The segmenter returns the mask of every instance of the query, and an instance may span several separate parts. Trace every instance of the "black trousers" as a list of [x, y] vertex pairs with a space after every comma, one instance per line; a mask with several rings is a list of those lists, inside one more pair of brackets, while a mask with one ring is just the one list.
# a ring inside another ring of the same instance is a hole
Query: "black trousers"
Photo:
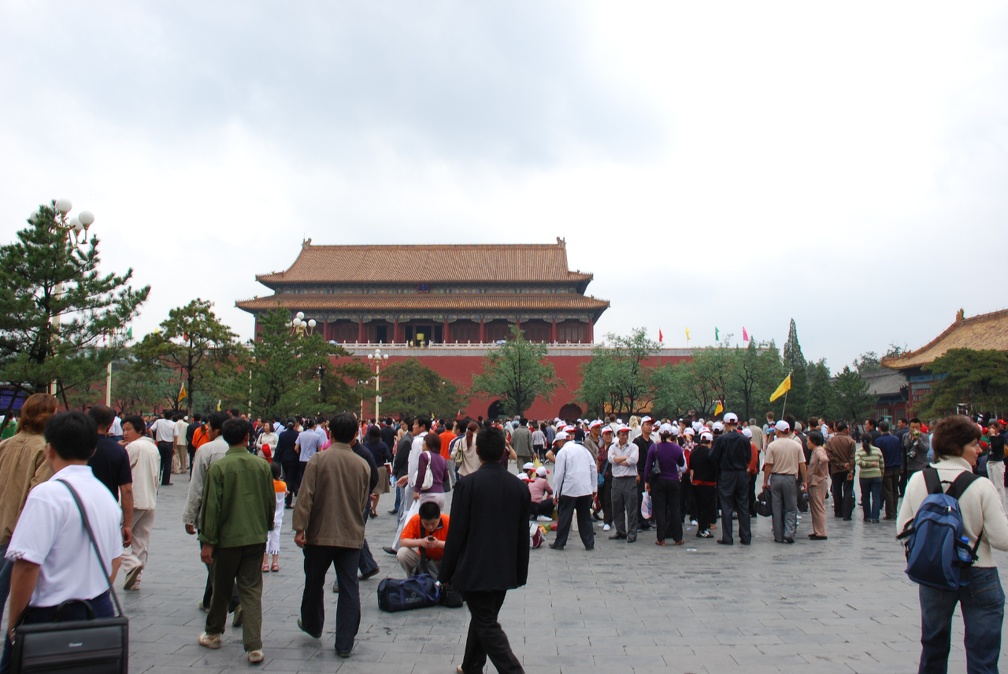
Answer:
[[831, 493], [833, 501], [833, 508], [835, 517], [841, 517], [846, 520], [851, 520], [855, 502], [854, 499], [853, 480], [848, 480], [848, 473], [846, 470], [831, 474]]
[[531, 519], [540, 516], [552, 517], [554, 509], [554, 505], [551, 497], [547, 496], [539, 503], [533, 503], [531, 509]]
[[301, 618], [305, 631], [315, 634], [321, 633], [324, 625], [325, 577], [330, 565], [334, 567], [339, 592], [336, 613], [335, 648], [339, 651], [351, 651], [360, 625], [361, 611], [357, 572], [361, 549], [304, 545], [304, 559], [305, 581], [301, 607]]
[[579, 534], [586, 549], [593, 549], [595, 542], [591, 514], [592, 495], [574, 497], [560, 496], [558, 500], [558, 524], [555, 542], [555, 547], [563, 547], [566, 543], [569, 535], [574, 512], [576, 509], [578, 521]]
[[659, 542], [671, 537], [673, 541], [683, 541], [683, 525], [680, 508], [680, 482], [659, 478], [651, 482], [651, 495], [653, 503], [653, 515], [657, 526], [656, 538]]
[[498, 615], [506, 595], [506, 590], [463, 592], [471, 617], [461, 669], [466, 674], [475, 674], [483, 671], [488, 657], [500, 674], [524, 674], [524, 669], [512, 651], [507, 638], [498, 620]]
[[170, 485], [172, 462], [174, 452], [174, 447], [172, 442], [156, 442], [161, 458], [161, 485]]
[[716, 522], [717, 511], [716, 507], [717, 491], [717, 486], [693, 484], [692, 488], [696, 503], [697, 511], [698, 532], [709, 531], [711, 525]]
[[285, 499], [286, 506], [290, 506], [294, 497], [298, 492], [300, 484], [300, 475], [299, 471], [300, 463], [297, 459], [281, 462], [281, 466], [284, 479], [287, 485], [287, 493]]
[[721, 539], [727, 542], [733, 542], [733, 512], [737, 512], [738, 516], [739, 536], [742, 543], [747, 544], [751, 541], [750, 517], [747, 500], [748, 482], [748, 475], [746, 470], [722, 471], [718, 483], [718, 489], [720, 500], [722, 524]]

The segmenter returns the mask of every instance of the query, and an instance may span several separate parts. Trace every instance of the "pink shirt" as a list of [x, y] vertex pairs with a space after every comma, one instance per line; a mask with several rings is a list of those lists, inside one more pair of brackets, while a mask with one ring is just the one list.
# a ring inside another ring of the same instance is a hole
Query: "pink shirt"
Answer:
[[537, 477], [536, 479], [529, 482], [528, 485], [531, 496], [531, 501], [534, 503], [541, 503], [547, 494], [552, 495], [554, 491], [545, 477]]

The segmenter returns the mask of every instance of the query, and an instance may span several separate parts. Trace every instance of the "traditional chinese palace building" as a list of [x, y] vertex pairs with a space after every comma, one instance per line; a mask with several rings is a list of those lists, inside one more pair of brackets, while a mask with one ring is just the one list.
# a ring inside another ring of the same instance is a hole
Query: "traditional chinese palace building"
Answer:
[[[508, 339], [512, 325], [520, 326], [526, 339], [548, 344], [547, 359], [552, 363], [560, 384], [549, 402], [538, 398], [527, 415], [538, 420], [560, 415], [577, 418], [576, 392], [580, 385], [580, 367], [591, 359], [595, 324], [610, 302], [585, 295], [593, 274], [569, 269], [565, 241], [559, 238], [555, 244], [463, 245], [363, 245], [355, 246], [303, 244], [300, 253], [288, 270], [258, 275], [255, 279], [273, 291], [272, 295], [237, 302], [238, 307], [255, 315], [278, 308], [316, 321], [315, 329], [328, 341], [338, 342], [354, 356], [363, 357], [380, 347], [389, 364], [412, 357], [467, 390], [474, 374], [481, 371], [483, 359], [498, 341]], [[689, 349], [662, 349], [649, 364], [664, 364], [689, 359]], [[493, 416], [494, 400], [474, 397], [463, 414]], [[364, 414], [373, 414], [374, 407], [367, 400]], [[383, 415], [397, 412], [380, 408]]]
[[279, 307], [315, 320], [325, 340], [346, 343], [458, 344], [494, 342], [508, 337], [512, 325], [520, 326], [527, 340], [548, 343], [593, 343], [595, 323], [610, 303], [584, 294], [593, 275], [568, 269], [565, 241], [558, 239], [556, 244], [419, 246], [407, 245], [312, 245], [308, 239], [294, 263], [285, 271], [257, 275], [256, 280], [274, 291], [273, 295], [238, 302], [236, 306], [255, 315]]

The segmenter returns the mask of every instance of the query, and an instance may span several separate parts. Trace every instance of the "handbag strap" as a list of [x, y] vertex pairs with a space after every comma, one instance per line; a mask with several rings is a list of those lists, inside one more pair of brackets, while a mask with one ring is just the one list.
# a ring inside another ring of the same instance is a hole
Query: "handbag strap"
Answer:
[[61, 482], [70, 492], [74, 500], [81, 517], [84, 527], [87, 532], [94, 552], [109, 588], [110, 593], [116, 608], [120, 617], [124, 615], [110, 578], [109, 574], [105, 573], [104, 563], [99, 550], [85, 509], [78, 494], [71, 484], [65, 480], [61, 479], [55, 480]]

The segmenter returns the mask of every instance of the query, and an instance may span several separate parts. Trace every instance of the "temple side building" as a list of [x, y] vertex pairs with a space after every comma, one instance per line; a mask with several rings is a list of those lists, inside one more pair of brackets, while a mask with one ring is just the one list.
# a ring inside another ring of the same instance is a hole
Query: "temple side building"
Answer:
[[297, 258], [286, 271], [257, 275], [255, 279], [273, 291], [272, 295], [236, 302], [237, 307], [256, 315], [277, 308], [315, 320], [325, 340], [353, 344], [379, 343], [407, 345], [489, 343], [508, 338], [512, 324], [520, 327], [529, 341], [557, 344], [592, 344], [595, 324], [610, 302], [584, 295], [593, 274], [568, 269], [565, 240], [558, 238], [556, 244], [446, 245], [314, 245], [306, 239]]

